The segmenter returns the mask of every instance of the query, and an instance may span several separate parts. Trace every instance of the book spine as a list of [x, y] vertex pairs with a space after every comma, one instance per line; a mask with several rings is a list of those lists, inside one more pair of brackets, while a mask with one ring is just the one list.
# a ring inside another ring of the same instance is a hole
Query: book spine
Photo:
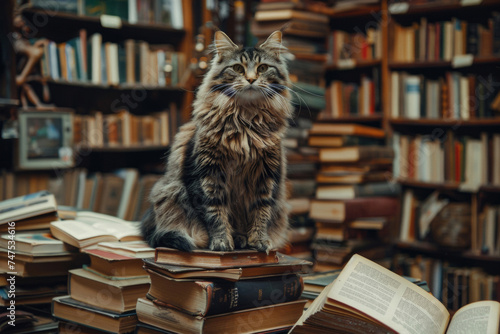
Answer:
[[382, 183], [374, 183], [354, 186], [355, 196], [358, 197], [381, 196], [395, 196], [399, 194], [400, 188], [396, 185], [389, 182]]
[[386, 217], [393, 216], [398, 213], [399, 205], [399, 199], [390, 197], [367, 197], [365, 198], [356, 199], [345, 202], [345, 221], [348, 221], [359, 218], [374, 217]]
[[233, 282], [215, 282], [207, 286], [206, 289], [208, 296], [207, 315], [219, 314], [281, 303], [293, 301], [297, 300], [302, 293], [303, 287], [303, 281], [300, 275], [294, 274], [260, 279], [244, 280]]

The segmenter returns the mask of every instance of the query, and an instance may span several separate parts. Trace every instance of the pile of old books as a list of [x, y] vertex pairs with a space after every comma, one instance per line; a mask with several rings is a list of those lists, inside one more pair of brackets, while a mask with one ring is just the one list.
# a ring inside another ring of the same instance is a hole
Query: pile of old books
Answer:
[[68, 295], [54, 298], [52, 305], [52, 313], [59, 321], [59, 333], [66, 333], [73, 332], [77, 329], [85, 333], [91, 330], [97, 330], [115, 333], [126, 333], [132, 331], [137, 326], [137, 318], [135, 310], [137, 299], [148, 291], [150, 286], [150, 279], [143, 267], [142, 257], [149, 257], [154, 254], [154, 250], [146, 245], [143, 241], [130, 241], [126, 242], [103, 242], [80, 251], [90, 257], [90, 266], [70, 270], [68, 274]]
[[[78, 249], [55, 239], [49, 232], [48, 228], [51, 221], [59, 220], [59, 216], [54, 195], [46, 191], [42, 191], [5, 200], [0, 202], [0, 310], [7, 310], [0, 317], [0, 332], [4, 320], [8, 321], [13, 319], [3, 317], [12, 313], [19, 315], [19, 320], [16, 324], [16, 331], [35, 332], [41, 330], [53, 330], [57, 328], [57, 323], [51, 319], [50, 310], [50, 305], [52, 298], [67, 294], [67, 273], [70, 269], [80, 267], [86, 262], [87, 256], [78, 252]], [[6, 325], [10, 330], [12, 325]]]
[[315, 251], [316, 271], [340, 269], [354, 253], [360, 253], [371, 259], [384, 258], [388, 244], [383, 242], [390, 238], [391, 224], [398, 213], [399, 187], [391, 181], [392, 177], [391, 169], [394, 153], [392, 148], [384, 145], [385, 132], [379, 128], [356, 124], [341, 124], [329, 122], [315, 122], [309, 132], [309, 145], [318, 148], [320, 165], [316, 178], [317, 183], [316, 198], [311, 201], [310, 217], [316, 221], [316, 236], [312, 247]]
[[151, 279], [150, 291], [137, 301], [138, 332], [148, 332], [152, 330], [188, 333], [253, 333], [260, 332], [275, 333], [288, 331], [302, 315], [305, 301], [299, 299], [303, 290], [303, 282], [300, 274], [309, 270], [311, 262], [294, 258], [272, 251], [268, 254], [251, 250], [242, 250], [230, 252], [215, 252], [200, 250], [189, 253], [167, 248], [156, 248], [155, 259], [144, 259], [144, 266]]

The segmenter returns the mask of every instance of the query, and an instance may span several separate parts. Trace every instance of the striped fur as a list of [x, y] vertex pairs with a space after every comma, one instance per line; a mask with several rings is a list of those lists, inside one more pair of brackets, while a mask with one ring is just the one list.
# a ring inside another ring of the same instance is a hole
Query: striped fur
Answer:
[[212, 250], [230, 250], [249, 247], [264, 251], [280, 247], [285, 243], [288, 224], [285, 194], [286, 161], [284, 149], [281, 142], [293, 109], [290, 102], [289, 81], [285, 57], [286, 51], [281, 44], [281, 32], [275, 32], [258, 48], [239, 48], [223, 32], [216, 32], [214, 44], [214, 55], [210, 68], [197, 92], [193, 107], [192, 120], [180, 128], [172, 146], [165, 174], [152, 189], [150, 198], [153, 208], [143, 222], [143, 233], [151, 247], [166, 246], [190, 251], [195, 248], [208, 248]]

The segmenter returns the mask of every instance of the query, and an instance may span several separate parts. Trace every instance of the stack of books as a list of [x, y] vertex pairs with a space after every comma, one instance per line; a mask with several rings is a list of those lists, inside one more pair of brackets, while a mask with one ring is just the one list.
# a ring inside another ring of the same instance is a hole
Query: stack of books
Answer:
[[300, 273], [309, 270], [310, 262], [294, 258], [272, 251], [268, 253], [249, 250], [242, 250], [230, 252], [216, 252], [200, 250], [189, 253], [167, 248], [156, 248], [155, 259], [144, 259], [144, 265], [151, 278], [151, 287], [145, 297], [137, 299], [137, 315], [140, 323], [139, 328], [152, 326], [160, 330], [188, 333], [210, 333], [233, 332], [243, 333], [268, 332], [277, 332], [289, 330], [301, 315], [306, 301], [299, 299], [303, 289], [303, 282]]
[[155, 251], [142, 241], [130, 241], [128, 242], [102, 242], [88, 248], [82, 249], [83, 253], [87, 254], [91, 260], [90, 266], [85, 266], [81, 268], [70, 270], [68, 277], [68, 295], [58, 297], [53, 299], [52, 310], [53, 316], [59, 320], [59, 331], [64, 332], [75, 326], [83, 330], [94, 329], [117, 333], [126, 333], [132, 331], [138, 322], [135, 310], [137, 299], [145, 294], [150, 289], [150, 277], [143, 268], [142, 257], [152, 257]]
[[315, 199], [311, 201], [310, 217], [316, 221], [316, 235], [313, 247], [316, 253], [317, 270], [337, 269], [343, 265], [354, 252], [373, 252], [370, 256], [378, 257], [385, 252], [385, 245], [381, 240], [388, 228], [388, 222], [398, 214], [399, 207], [398, 200], [399, 188], [391, 182], [391, 170], [393, 154], [392, 148], [383, 145], [384, 131], [377, 128], [353, 124], [315, 123], [309, 133], [309, 145], [319, 148], [320, 167], [316, 179], [318, 184]]
[[87, 255], [79, 253], [77, 249], [53, 238], [48, 231], [50, 221], [59, 219], [57, 204], [53, 195], [45, 190], [27, 195], [6, 200], [0, 202], [0, 306], [9, 307], [21, 313], [25, 311], [27, 316], [25, 326], [34, 330], [37, 324], [43, 324], [48, 329], [54, 329], [58, 325], [44, 314], [53, 298], [67, 293], [66, 279], [68, 270], [82, 266], [87, 260]]
[[[287, 178], [286, 182], [289, 210], [289, 217], [290, 227], [288, 239], [290, 244], [285, 248], [279, 250], [281, 253], [309, 260], [313, 258], [312, 251], [310, 247], [314, 233], [314, 221], [309, 218], [309, 213], [310, 201], [314, 197], [316, 186], [315, 176], [317, 172], [317, 150], [309, 148], [307, 142], [308, 132], [312, 124], [311, 120], [303, 117], [299, 117], [289, 128], [286, 135], [285, 144], [287, 151]], [[296, 145], [289, 145], [290, 141]]]

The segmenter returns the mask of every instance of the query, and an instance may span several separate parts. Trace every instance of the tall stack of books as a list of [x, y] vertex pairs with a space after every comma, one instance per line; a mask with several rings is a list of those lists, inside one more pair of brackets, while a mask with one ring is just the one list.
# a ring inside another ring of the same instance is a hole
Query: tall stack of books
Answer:
[[363, 252], [367, 257], [376, 258], [385, 255], [386, 246], [383, 241], [391, 221], [398, 213], [399, 208], [398, 201], [399, 188], [391, 182], [391, 170], [393, 155], [392, 149], [384, 145], [385, 132], [378, 128], [355, 124], [318, 123], [314, 124], [309, 133], [309, 145], [319, 148], [320, 167], [316, 179], [318, 184], [315, 199], [311, 201], [310, 217], [316, 221], [316, 234], [313, 246], [317, 262], [315, 270], [339, 269], [355, 252]]
[[307, 144], [308, 131], [312, 125], [312, 121], [306, 118], [298, 117], [296, 121], [291, 124], [287, 132], [287, 137], [284, 142], [287, 150], [287, 190], [289, 209], [289, 220], [291, 228], [289, 231], [289, 245], [285, 249], [281, 249], [280, 252], [296, 257], [312, 260], [312, 251], [310, 247], [314, 233], [314, 221], [309, 218], [309, 214], [310, 200], [314, 197], [316, 186], [315, 176], [317, 172], [317, 150], [312, 150]]
[[249, 250], [244, 250], [229, 252], [215, 252], [199, 250], [189, 253], [166, 248], [156, 248], [155, 259], [144, 259], [144, 265], [151, 278], [151, 287], [146, 296], [137, 300], [137, 314], [139, 321], [138, 329], [151, 326], [160, 330], [188, 333], [210, 333], [233, 332], [243, 333], [268, 332], [277, 332], [289, 330], [302, 314], [305, 301], [299, 299], [303, 289], [303, 283], [300, 273], [306, 271], [311, 262], [293, 258], [273, 251], [268, 253]]
[[87, 255], [79, 253], [77, 249], [53, 238], [48, 231], [50, 221], [59, 219], [56, 202], [53, 194], [46, 191], [42, 191], [0, 202], [0, 306], [10, 308], [15, 311], [24, 312], [29, 315], [25, 324], [29, 330], [35, 330], [37, 321], [50, 329], [58, 325], [50, 320], [50, 316], [40, 319], [38, 314], [43, 314], [53, 298], [67, 293], [66, 279], [68, 270], [82, 266], [87, 260]]
[[126, 333], [132, 331], [137, 323], [137, 316], [135, 310], [137, 299], [142, 296], [150, 289], [150, 278], [142, 266], [142, 258], [153, 256], [154, 250], [146, 245], [143, 241], [128, 241], [123, 242], [102, 242], [88, 248], [82, 249], [83, 253], [87, 254], [91, 260], [90, 266], [85, 266], [81, 268], [70, 270], [68, 274], [68, 295], [58, 297], [53, 299], [52, 310], [53, 316], [59, 320], [59, 332], [68, 332], [76, 327], [86, 332], [89, 328], [104, 331], [116, 333]]

